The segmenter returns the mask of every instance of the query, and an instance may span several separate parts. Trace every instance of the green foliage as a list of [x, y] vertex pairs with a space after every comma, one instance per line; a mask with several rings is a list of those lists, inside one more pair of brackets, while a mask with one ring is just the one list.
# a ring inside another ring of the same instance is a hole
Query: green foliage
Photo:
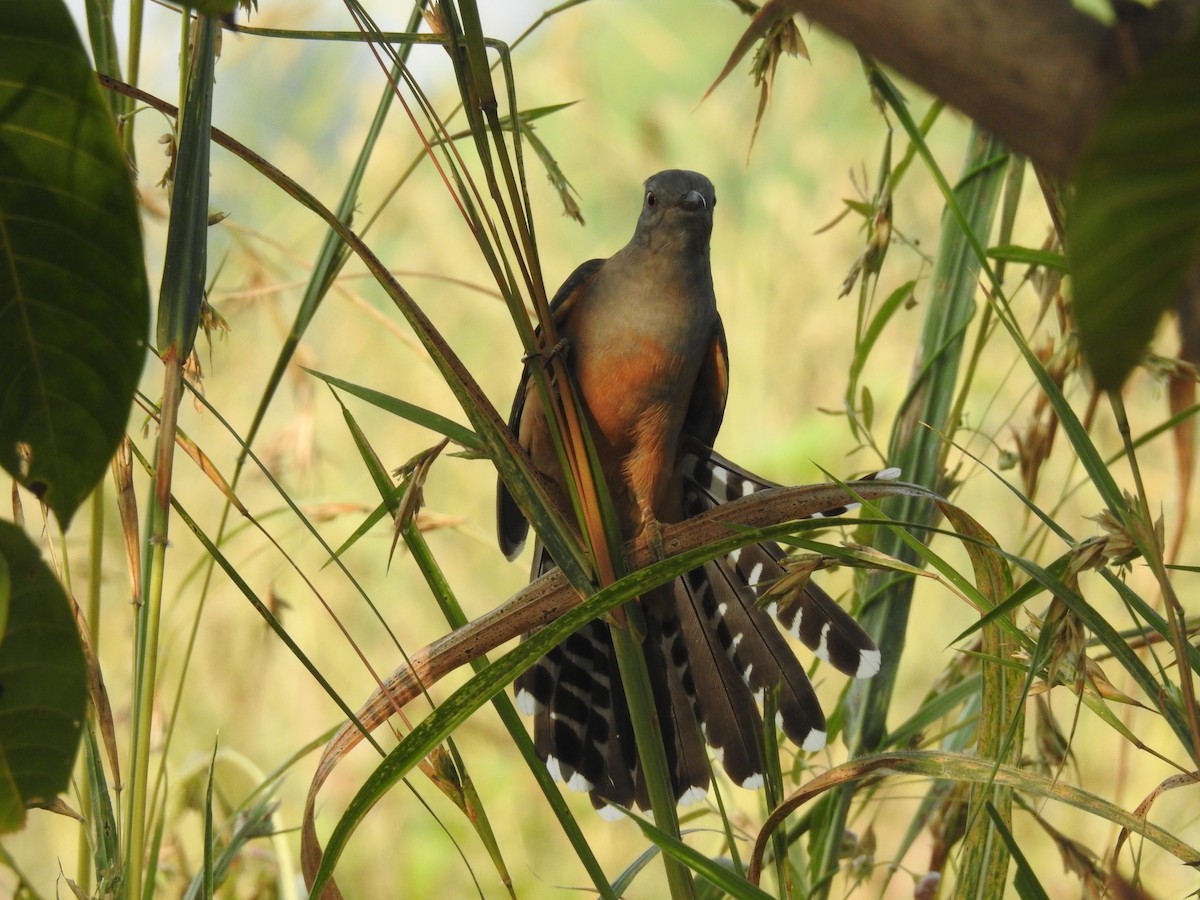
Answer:
[[[159, 341], [179, 352], [226, 321], [233, 333], [169, 364], [138, 400], [150, 427], [129, 429], [115, 468], [116, 496], [96, 498], [90, 544], [57, 539], [125, 432], [133, 374], [55, 318], [33, 337], [4, 323], [29, 319], [28, 294], [0, 297], [0, 398], [0, 454], [29, 443], [33, 456], [4, 462], [24, 485], [44, 484], [60, 528], [43, 539], [63, 582], [40, 560], [33, 524], [0, 526], [0, 825], [16, 827], [29, 800], [63, 793], [83, 723], [85, 752], [67, 803], [79, 809], [77, 868], [51, 837], [0, 862], [47, 885], [62, 867], [84, 895], [291, 896], [299, 864], [320, 885], [363, 891], [531, 896], [588, 882], [599, 896], [841, 896], [942, 884], [943, 896], [1052, 896], [1119, 877], [1153, 888], [1199, 860], [1183, 815], [1155, 799], [1189, 782], [1198, 751], [1196, 618], [1179, 600], [1196, 586], [1186, 532], [1194, 404], [1183, 368], [1164, 365], [1177, 404], [1160, 412], [1156, 386], [1130, 378], [1130, 409], [1103, 406], [1082, 373], [1070, 316], [1077, 309], [1086, 350], [1120, 339], [1118, 384], [1169, 298], [1128, 329], [1129, 308], [1108, 283], [1175, 284], [1193, 231], [1195, 100], [1166, 84], [1190, 85], [1190, 59], [1167, 59], [1113, 113], [1067, 207], [1070, 254], [1020, 160], [913, 89], [812, 34], [812, 67], [792, 68], [776, 31], [761, 96], [735, 78], [695, 107], [730, 51], [728, 31], [689, 20], [685, 1], [668, 8], [564, 4], [535, 24], [552, 31], [536, 50], [492, 41], [472, 1], [385, 37], [359, 3], [341, 33], [239, 27], [215, 56], [215, 26], [186, 27], [170, 12], [168, 76], [98, 98], [86, 61], [55, 96], [79, 96], [79, 129], [58, 143], [116, 146], [108, 108], [167, 129], [170, 221], [158, 218], [165, 194], [144, 186], [150, 269], [164, 268]], [[871, 484], [850, 547], [839, 543], [840, 520], [791, 521], [845, 495], [836, 487], [797, 489], [791, 514], [757, 522], [605, 583], [599, 535], [580, 536], [517, 451], [491, 398], [505, 396], [545, 314], [546, 288], [582, 259], [607, 253], [627, 234], [624, 194], [654, 169], [683, 163], [711, 171], [722, 195], [713, 265], [735, 364], [722, 453], [792, 483], [814, 458], [837, 473], [896, 465], [925, 488]], [[804, 754], [770, 733], [769, 793], [742, 792], [717, 775], [709, 803], [608, 824], [550, 779], [505, 688], [576, 626], [703, 560], [769, 536], [797, 551], [797, 577], [815, 570], [877, 633], [885, 670], [849, 689], [814, 663], [832, 740], [822, 755]], [[24, 281], [52, 269], [60, 318], [85, 296], [120, 307], [124, 325], [87, 324], [140, 366], [147, 304], [138, 221], [122, 159], [77, 160], [88, 191], [121, 191], [122, 221], [101, 230], [124, 264], [92, 272], [93, 256], [46, 240], [9, 258]], [[44, 384], [108, 415], [98, 384], [126, 392], [101, 443], [73, 443], [60, 468], [100, 458], [64, 507], [62, 483], [31, 467], [49, 454], [8, 419], [34, 396], [17, 377], [45, 346], [66, 357]], [[498, 470], [564, 568], [524, 590], [490, 541], [492, 492]], [[0, 4], [0, 48], [9, 48], [16, 21], [47, 27], [78, 69], [81, 52], [55, 4]], [[10, 116], [31, 108], [45, 73], [27, 55], [0, 53]], [[116, 63], [109, 2], [88, 4], [96, 69], [137, 79], [145, 59]], [[541, 628], [513, 646], [485, 629], [574, 588], [583, 604], [507, 632]], [[83, 657], [67, 597], [88, 584], [87, 628], [101, 665], [85, 718]], [[365, 54], [364, 31], [381, 63], [347, 93], [329, 77]], [[0, 167], [0, 226], [34, 208]], [[445, 82], [408, 68], [408, 49], [443, 37], [433, 50]], [[846, 148], [879, 155], [874, 177], [842, 174]], [[0, 152], [48, 167], [2, 120]], [[286, 118], [255, 88], [285, 70]], [[10, 738], [42, 729], [55, 749], [35, 759]], [[594, 225], [582, 233], [545, 213], [577, 213], [574, 183]], [[207, 105], [215, 101], [222, 133], [210, 155]], [[1094, 222], [1115, 216], [1140, 223], [1115, 236]], [[833, 206], [845, 211], [819, 238], [808, 236]], [[1098, 283], [1104, 311], [1094, 338], [1090, 296]], [[47, 670], [26, 689], [21, 658]], [[314, 469], [287, 454], [309, 439]], [[209, 195], [233, 216], [210, 225]], [[797, 95], [761, 115], [768, 92]], [[21, 839], [50, 832], [40, 812]], [[28, 629], [46, 615], [55, 626], [43, 639]], [[60, 193], [70, 213], [92, 194]], [[1079, 304], [1065, 301], [1063, 275], [1074, 278]], [[174, 99], [177, 52], [189, 72]], [[143, 179], [159, 174], [142, 146]]]
[[186, 83], [185, 99], [177, 125], [175, 162], [171, 176], [171, 206], [167, 246], [157, 312], [157, 348], [162, 357], [170, 355], [186, 359], [192, 351], [202, 316], [207, 268], [211, 127], [218, 22], [206, 15], [194, 21], [195, 48], [191, 54]]
[[23, 823], [26, 806], [48, 804], [66, 789], [78, 747], [86, 702], [86, 677], [83, 653], [70, 604], [53, 572], [48, 568], [25, 533], [10, 523], [0, 520], [0, 621], [5, 624], [0, 633], [0, 832], [16, 830]]
[[1185, 41], [1152, 60], [1112, 104], [1095, 131], [1078, 166], [1067, 234], [1067, 247], [1074, 287], [1075, 312], [1084, 354], [1100, 388], [1118, 390], [1143, 357], [1163, 314], [1181, 299], [1186, 277], [1200, 262], [1200, 28]]
[[127, 163], [121, 152], [110, 110], [96, 86], [94, 74], [63, 0], [25, 1], [0, 5], [0, 263], [0, 332], [6, 342], [0, 360], [0, 466], [47, 503], [65, 528], [105, 470], [125, 428], [134, 387], [143, 365], [149, 312], [140, 226]]

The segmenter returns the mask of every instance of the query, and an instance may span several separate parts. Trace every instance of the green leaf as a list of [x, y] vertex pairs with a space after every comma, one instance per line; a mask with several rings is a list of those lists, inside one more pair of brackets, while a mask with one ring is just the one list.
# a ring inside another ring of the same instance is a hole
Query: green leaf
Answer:
[[1075, 314], [1083, 350], [1099, 388], [1118, 389], [1142, 356], [1162, 315], [1176, 299], [1186, 276], [1200, 257], [1200, 34], [1198, 30], [1185, 42], [1153, 59], [1112, 105], [1090, 139], [1076, 172], [1076, 192], [1067, 232], [1068, 257], [1074, 282]]
[[9, 833], [19, 830], [24, 824], [25, 812], [20, 793], [14, 780], [3, 751], [3, 744], [0, 742], [0, 834]]
[[639, 827], [645, 837], [657, 846], [666, 854], [674, 858], [706, 880], [733, 897], [748, 900], [770, 900], [770, 895], [729, 868], [718, 859], [711, 859], [641, 817], [627, 813]]
[[248, 9], [248, 4], [243, 4], [241, 0], [185, 0], [181, 5], [195, 10], [202, 15], [208, 17], [217, 17], [230, 14], [236, 11], [238, 7], [245, 5]]
[[425, 427], [447, 437], [469, 450], [481, 452], [485, 449], [482, 441], [473, 431], [441, 415], [394, 397], [306, 367], [307, 372], [330, 385], [353, 395], [381, 409]]
[[186, 94], [176, 128], [177, 146], [167, 238], [157, 316], [157, 344], [159, 353], [166, 358], [172, 351], [184, 360], [191, 353], [199, 326], [204, 302], [207, 253], [211, 118], [218, 25], [214, 19], [201, 15], [193, 32], [194, 48], [189, 62]]
[[[22, 808], [34, 801], [49, 801], [66, 789], [77, 750], [86, 704], [86, 673], [82, 647], [67, 596], [25, 533], [12, 523], [0, 522], [0, 555], [12, 577], [7, 627], [0, 641], [0, 746], [4, 767], [0, 774], [0, 810], [11, 811], [15, 797]], [[5, 826], [13, 826], [10, 817], [3, 816]]]
[[64, 528], [104, 471], [125, 429], [134, 390], [143, 365], [149, 310], [140, 226], [129, 169], [122, 154], [109, 108], [102, 98], [82, 44], [62, 0], [0, 3], [0, 341], [0, 465], [48, 504]]
[[1054, 271], [1066, 271], [1067, 265], [1065, 257], [1060, 253], [1015, 245], [1006, 244], [989, 248], [987, 254], [989, 258], [997, 261], [1012, 262], [1033, 266], [1037, 266]]
[[1003, 842], [1007, 847], [1015, 865], [1014, 888], [1021, 900], [1050, 900], [1037, 877], [1034, 870], [1024, 855], [1020, 847], [1004, 819], [992, 804], [988, 802], [986, 810]]

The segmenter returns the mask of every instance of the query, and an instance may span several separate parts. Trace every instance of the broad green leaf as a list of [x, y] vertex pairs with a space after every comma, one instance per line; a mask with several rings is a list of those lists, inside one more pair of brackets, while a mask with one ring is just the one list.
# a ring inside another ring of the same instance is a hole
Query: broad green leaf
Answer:
[[1074, 282], [1075, 314], [1083, 350], [1099, 387], [1118, 389], [1141, 358], [1162, 315], [1176, 299], [1186, 276], [1200, 257], [1200, 34], [1198, 30], [1185, 42], [1153, 59], [1112, 105], [1090, 139], [1077, 169], [1075, 201], [1068, 222], [1068, 257]]
[[[67, 596], [29, 538], [16, 525], [0, 521], [0, 553], [11, 575], [11, 594], [7, 627], [0, 641], [0, 749], [5, 767], [0, 773], [0, 810], [11, 811], [16, 803], [24, 807], [35, 801], [49, 801], [66, 789], [78, 746], [86, 701], [86, 675], [82, 647]], [[5, 826], [12, 827], [11, 817], [3, 816]]]
[[19, 791], [14, 781], [3, 751], [3, 743], [0, 741], [0, 834], [8, 833], [19, 830], [24, 824], [25, 811]]
[[102, 475], [123, 433], [145, 353], [149, 307], [140, 228], [130, 172], [122, 155], [108, 104], [104, 103], [82, 44], [62, 0], [0, 2], [0, 341], [0, 465], [49, 505], [64, 528]]
[[4, 557], [0, 555], [0, 638], [1, 640], [6, 630], [8, 613], [11, 599], [11, 575], [7, 562]]

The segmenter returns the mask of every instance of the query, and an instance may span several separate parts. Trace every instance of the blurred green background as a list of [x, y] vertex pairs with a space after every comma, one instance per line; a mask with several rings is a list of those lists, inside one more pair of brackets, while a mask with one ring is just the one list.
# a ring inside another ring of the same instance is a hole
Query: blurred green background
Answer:
[[[531, 153], [526, 154], [541, 256], [550, 292], [580, 261], [616, 251], [632, 231], [644, 178], [665, 167], [694, 168], [712, 177], [718, 196], [712, 267], [730, 346], [732, 389], [718, 450], [747, 467], [784, 483], [803, 483], [880, 467], [881, 459], [855, 441], [841, 412], [853, 346], [856, 295], [837, 295], [865, 240], [857, 214], [816, 233], [873, 190], [888, 124], [872, 103], [858, 58], [850, 48], [802, 25], [813, 59], [781, 62], [767, 115], [751, 147], [757, 95], [743, 64], [710, 96], [704, 97], [748, 21], [731, 2], [594, 0], [554, 15], [512, 55], [522, 108], [579, 101], [535, 125], [577, 192], [586, 227], [569, 220]], [[181, 689], [184, 714], [171, 747], [166, 860], [191, 873], [198, 865], [202, 820], [194, 809], [214, 740], [245, 764], [222, 763], [220, 789], [235, 800], [258, 781], [244, 770], [271, 771], [340, 720], [339, 712], [236, 591], [218, 575], [204, 602], [191, 671]], [[223, 150], [213, 149], [212, 207], [230, 216], [212, 230], [211, 301], [230, 326], [200, 348], [205, 396], [244, 434], [324, 235], [324, 225]], [[386, 82], [366, 47], [348, 43], [279, 40], [226, 34], [218, 67], [214, 122], [334, 207]], [[456, 207], [427, 160], [399, 188], [366, 234], [368, 242], [437, 325], [504, 415], [520, 371], [521, 346]], [[502, 896], [502, 887], [467, 822], [416, 775], [371, 812], [337, 871], [348, 897]], [[378, 501], [333, 399], [320, 383], [294, 368], [255, 447], [332, 545], [340, 544]], [[382, 292], [351, 260], [306, 337], [296, 362], [462, 419], [450, 394]], [[556, 897], [587, 881], [490, 706], [455, 734], [459, 748], [491, 814], [520, 897]], [[442, 458], [425, 488], [427, 537], [468, 614], [479, 615], [524, 585], [528, 562], [506, 563], [493, 541], [494, 471], [487, 462]], [[943, 202], [919, 163], [895, 198], [894, 243], [876, 289], [877, 300], [914, 278], [916, 306], [895, 319], [864, 370], [882, 446], [907, 384]], [[366, 698], [375, 680], [303, 582], [256, 531], [234, 530], [224, 549], [260, 596], [275, 598], [283, 623], [352, 707]], [[331, 568], [262, 477], [250, 474], [238, 493], [302, 567], [380, 676], [400, 664], [398, 653], [343, 577]], [[401, 550], [388, 566], [391, 529], [381, 524], [344, 558], [409, 652], [446, 631], [424, 583]], [[993, 467], [1030, 415], [1033, 382], [1008, 343], [990, 346], [957, 440]], [[978, 617], [968, 605], [937, 584], [921, 584], [893, 720], [910, 712], [959, 653], [949, 642]], [[1132, 809], [1172, 769], [1132, 751], [1085, 711], [1074, 736], [1078, 784]], [[164, 626], [164, 706], [171, 704], [201, 593], [204, 552], [177, 522], [169, 561]], [[119, 716], [128, 693], [132, 617], [124, 552], [114, 511], [105, 551], [105, 622], [98, 639], [104, 675]], [[36, 812], [29, 830], [4, 843], [44, 895], [62, 894], [75, 865], [76, 825]], [[165, 230], [163, 118], [148, 110], [135, 118], [152, 285], [157, 283]], [[358, 203], [359, 230], [423, 150], [409, 122], [394, 108]], [[1021, 535], [1025, 509], [987, 472], [963, 456], [959, 502], [1007, 547]], [[880, 865], [861, 895], [877, 895], [894, 843], [923, 792], [923, 783], [891, 780], [851, 828], [876, 831]], [[177, 96], [178, 15], [149, 6], [142, 87], [169, 100]], [[386, 466], [397, 466], [435, 441], [429, 433], [351, 400], [349, 405]], [[613, 878], [645, 848], [633, 824], [601, 822], [582, 795], [570, 797], [601, 862]], [[248, 24], [261, 27], [352, 29], [344, 8], [333, 0], [282, 4], [264, 0]], [[180, 423], [228, 477], [238, 449], [211, 416], [185, 402]], [[212, 535], [220, 518], [222, 496], [185, 461], [177, 474], [176, 496]], [[321, 825], [326, 832], [376, 761], [361, 749], [324, 788]], [[456, 100], [448, 61], [439, 47], [416, 50], [412, 68], [444, 114]], [[1068, 835], [1101, 853], [1113, 843], [1115, 828], [1060, 806], [1038, 810]], [[947, 111], [928, 137], [936, 158], [953, 180], [963, 155], [968, 123]], [[541, 3], [482, 2], [488, 33], [510, 41], [541, 13]], [[1179, 510], [1164, 438], [1144, 456], [1172, 533]], [[315, 753], [294, 766], [279, 795], [281, 821], [297, 829]], [[1041, 833], [1025, 845], [1048, 889], [1079, 891]], [[1055, 516], [1078, 536], [1090, 535], [1099, 503], [1086, 488], [1066, 498]], [[1049, 225], [1030, 177], [1015, 242], [1040, 247]], [[1160, 388], [1142, 376], [1134, 386], [1135, 434], [1166, 418]], [[1196, 821], [1195, 804], [1167, 795], [1155, 807], [1155, 819], [1178, 830]], [[1150, 853], [1163, 896], [1178, 896], [1186, 880], [1169, 859]], [[1013, 268], [1008, 281], [1020, 317], [1032, 324], [1038, 299]], [[1047, 463], [1046, 484], [1071, 485], [1080, 477], [1068, 453]], [[635, 883], [629, 897], [661, 897], [661, 872], [652, 865]], [[1158, 719], [1119, 708], [1139, 737], [1153, 745]], [[816, 678], [828, 710], [844, 686], [843, 677], [822, 668]], [[371, 10], [383, 29], [401, 29], [409, 8], [399, 4]], [[900, 865], [917, 878], [927, 867], [928, 845], [920, 840]], [[737, 792], [749, 830], [761, 819], [760, 797]], [[1119, 446], [1110, 422], [1101, 416], [1095, 439], [1108, 452]], [[911, 896], [912, 879], [901, 871], [883, 895]], [[254, 897], [254, 866], [246, 866], [234, 892]], [[836, 571], [820, 579], [835, 594], [848, 588], [849, 575]], [[1070, 725], [1075, 698], [1054, 696], [1054, 709]], [[157, 397], [161, 377], [152, 359], [142, 389]], [[965, 568], [965, 554], [947, 541], [938, 550]], [[82, 529], [68, 538], [69, 554], [84, 557]], [[930, 100], [906, 86], [918, 119]], [[440, 699], [463, 680], [455, 675], [433, 692]], [[825, 753], [830, 764], [846, 757], [837, 743]]]

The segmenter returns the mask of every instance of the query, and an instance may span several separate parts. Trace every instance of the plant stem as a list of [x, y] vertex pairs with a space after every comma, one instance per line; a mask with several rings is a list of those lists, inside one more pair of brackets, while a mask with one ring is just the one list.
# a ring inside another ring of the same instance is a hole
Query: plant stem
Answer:
[[162, 598], [168, 533], [175, 431], [182, 388], [182, 361], [172, 348], [165, 357], [164, 396], [161, 411], [161, 423], [157, 443], [153, 498], [148, 508], [146, 529], [148, 562], [144, 569], [143, 602], [138, 611], [134, 666], [134, 705], [132, 719], [132, 743], [126, 832], [124, 896], [129, 900], [140, 900], [143, 895], [144, 853], [147, 831], [150, 740], [154, 705]]
[[[104, 523], [104, 484], [103, 479], [93, 492], [91, 499], [90, 537], [88, 558], [89, 576], [87, 602], [85, 613], [87, 625], [90, 632], [93, 653], [99, 660], [99, 637], [100, 593], [102, 570]], [[86, 762], [81, 766], [78, 786], [80, 813], [83, 823], [80, 829], [76, 871], [76, 882], [84, 895], [91, 895], [92, 851], [87, 832], [93, 815], [89, 769]]]
[[[619, 671], [626, 695], [640, 763], [646, 781], [655, 824], [662, 830], [678, 839], [680, 834], [676, 805], [666, 764], [662, 734], [654, 704], [652, 689], [641, 644], [634, 634], [645, 634], [645, 624], [641, 609], [635, 601], [623, 606], [629, 628], [610, 626]], [[671, 897], [676, 899], [696, 897], [688, 868], [665, 851], [662, 856]]]

